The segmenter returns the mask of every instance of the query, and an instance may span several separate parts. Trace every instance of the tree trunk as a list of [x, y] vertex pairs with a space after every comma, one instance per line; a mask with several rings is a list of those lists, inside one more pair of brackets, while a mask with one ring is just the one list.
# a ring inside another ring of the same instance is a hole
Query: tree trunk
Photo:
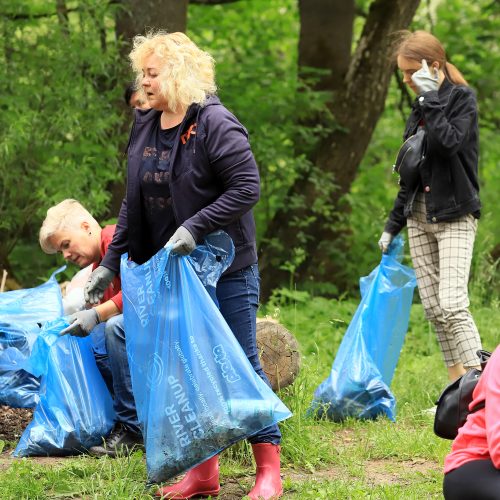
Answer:
[[282, 389], [292, 384], [299, 372], [300, 368], [300, 354], [299, 345], [294, 335], [283, 326], [274, 320], [262, 319], [257, 318], [257, 322], [256, 333], [257, 347], [262, 368], [268, 378], [272, 388], [275, 391]]
[[[316, 86], [316, 90], [332, 90], [341, 87], [348, 70], [351, 56], [352, 36], [353, 25], [355, 14], [355, 0], [299, 0], [300, 26], [300, 34], [298, 47], [299, 53], [298, 64], [302, 75], [308, 67], [327, 70], [329, 74], [322, 77]], [[335, 14], [325, 15], [326, 12]]]
[[144, 34], [148, 31], [161, 29], [169, 32], [186, 31], [188, 0], [121, 0], [122, 7], [118, 12], [116, 22], [116, 33], [124, 40], [125, 44], [124, 51], [128, 54], [133, 37], [139, 34]]
[[[352, 16], [352, 7], [341, 1], [316, 0], [312, 2], [301, 1], [301, 41], [299, 48], [322, 46], [325, 42], [325, 33], [340, 33], [349, 40], [331, 39], [336, 48], [323, 52], [323, 60], [318, 59], [313, 50], [302, 53], [299, 57], [301, 64], [316, 67], [320, 64], [331, 72], [331, 76], [320, 81], [321, 89], [329, 88], [334, 94], [330, 107], [338, 126], [326, 137], [320, 141], [313, 155], [313, 168], [301, 175], [290, 189], [282, 209], [277, 212], [267, 230], [260, 249], [260, 263], [262, 279], [261, 293], [264, 300], [268, 298], [271, 291], [284, 283], [289, 277], [290, 268], [295, 274], [295, 280], [333, 281], [341, 285], [342, 270], [335, 267], [335, 252], [346, 251], [339, 246], [340, 236], [335, 224], [348, 209], [341, 199], [349, 191], [383, 108], [394, 64], [391, 60], [391, 33], [408, 27], [421, 0], [373, 0], [355, 51], [346, 65], [346, 48], [351, 42], [351, 30], [344, 26]], [[337, 7], [342, 14], [331, 16], [339, 25], [326, 31], [323, 12], [332, 12], [331, 7]], [[291, 262], [294, 249], [301, 249], [305, 258], [298, 266], [288, 266], [289, 271], [280, 269], [286, 261]], [[318, 202], [325, 198], [326, 183], [331, 183], [327, 204]], [[314, 12], [308, 11], [313, 4]]]

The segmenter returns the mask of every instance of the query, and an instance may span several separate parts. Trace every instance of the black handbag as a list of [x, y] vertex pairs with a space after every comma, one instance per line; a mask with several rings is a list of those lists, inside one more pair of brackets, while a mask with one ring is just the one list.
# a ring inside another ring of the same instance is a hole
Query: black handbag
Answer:
[[[472, 400], [472, 394], [482, 372], [482, 370], [470, 369], [462, 376], [447, 386], [442, 393], [436, 403], [437, 406], [434, 421], [434, 433], [439, 437], [453, 440], [457, 436], [459, 428], [463, 426], [469, 413], [472, 413], [485, 407], [484, 401], [478, 403], [469, 411], [469, 405]], [[491, 354], [491, 353], [480, 349], [477, 353], [479, 357], [483, 371]]]
[[420, 168], [425, 159], [426, 151], [426, 133], [424, 127], [419, 127], [416, 133], [410, 136], [402, 145], [397, 155], [395, 163], [393, 166], [393, 171], [398, 173], [405, 184], [407, 186], [411, 188], [417, 185], [420, 181]]

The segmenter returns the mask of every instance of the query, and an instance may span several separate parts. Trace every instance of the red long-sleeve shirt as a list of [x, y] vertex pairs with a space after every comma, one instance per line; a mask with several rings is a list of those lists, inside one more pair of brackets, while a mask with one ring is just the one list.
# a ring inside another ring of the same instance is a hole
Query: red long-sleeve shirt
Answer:
[[[123, 311], [123, 303], [120, 278], [117, 274], [110, 285], [105, 291], [101, 303], [112, 300], [121, 312]], [[101, 234], [101, 243], [100, 245], [101, 259], [103, 258], [112, 239], [115, 231], [116, 225], [108, 225], [103, 228]], [[92, 270], [95, 270], [100, 265], [100, 261], [93, 264]]]
[[458, 435], [453, 442], [450, 454], [446, 457], [444, 471], [446, 473], [451, 471], [470, 461], [477, 460], [491, 459], [495, 468], [500, 469], [500, 346], [498, 346], [488, 361], [486, 368], [473, 392], [473, 399], [468, 409], [485, 400], [485, 408], [469, 414], [463, 427], [459, 429]]

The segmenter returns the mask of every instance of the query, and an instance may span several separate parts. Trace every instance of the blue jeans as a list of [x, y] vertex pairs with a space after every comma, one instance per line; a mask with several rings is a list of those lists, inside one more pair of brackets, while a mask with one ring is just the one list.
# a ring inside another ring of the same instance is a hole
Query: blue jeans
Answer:
[[[256, 340], [256, 319], [259, 297], [260, 280], [257, 263], [224, 276], [219, 280], [216, 291], [219, 307], [222, 314], [245, 353], [257, 374], [270, 386], [269, 380], [262, 369], [259, 358]], [[281, 436], [278, 426], [275, 424], [265, 428], [249, 438], [250, 444], [265, 443], [280, 444]]]
[[116, 415], [116, 421], [125, 425], [130, 432], [137, 433], [141, 432], [137, 416], [133, 393], [126, 349], [123, 314], [112, 317], [106, 321], [105, 332], [104, 331], [107, 355], [104, 355], [95, 353], [96, 363], [110, 391], [113, 395], [113, 404]]

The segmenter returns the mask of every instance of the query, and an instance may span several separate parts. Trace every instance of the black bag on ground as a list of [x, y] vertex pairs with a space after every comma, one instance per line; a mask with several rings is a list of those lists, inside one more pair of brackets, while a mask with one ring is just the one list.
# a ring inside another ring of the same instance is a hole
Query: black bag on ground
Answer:
[[[439, 437], [452, 440], [457, 436], [459, 428], [463, 426], [466, 420], [467, 415], [485, 407], [485, 401], [479, 403], [469, 411], [469, 404], [471, 403], [473, 391], [476, 386], [482, 371], [476, 369], [472, 369], [446, 387], [436, 403], [437, 407], [434, 422], [434, 433]], [[484, 369], [491, 353], [483, 350], [478, 350], [477, 354], [479, 358], [482, 369]]]

